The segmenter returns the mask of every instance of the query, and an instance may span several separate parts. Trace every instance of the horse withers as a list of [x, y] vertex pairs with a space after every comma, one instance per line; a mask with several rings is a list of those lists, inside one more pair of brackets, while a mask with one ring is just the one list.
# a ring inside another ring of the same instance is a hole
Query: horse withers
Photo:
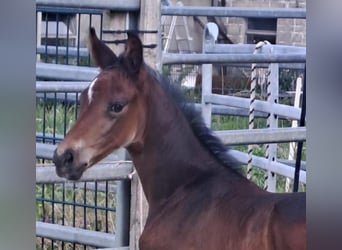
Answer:
[[149, 211], [145, 227], [139, 242], [140, 250], [150, 250], [154, 249], [169, 250], [195, 249], [200, 250], [250, 249], [287, 250], [301, 250], [306, 248], [306, 210], [305, 193], [292, 193], [284, 194], [268, 193], [246, 179], [241, 173], [239, 165], [227, 152], [227, 148], [212, 132], [204, 123], [199, 112], [186, 102], [178, 89], [169, 83], [159, 74], [144, 63], [142, 42], [137, 35], [129, 32], [124, 52], [117, 57], [96, 35], [95, 30], [91, 27], [89, 38], [89, 48], [92, 58], [101, 71], [82, 93], [80, 99], [80, 113], [78, 119], [55, 150], [53, 158], [58, 176], [71, 180], [78, 180], [86, 170], [115, 150], [121, 147], [126, 148], [131, 157], [142, 184], [149, 206]]

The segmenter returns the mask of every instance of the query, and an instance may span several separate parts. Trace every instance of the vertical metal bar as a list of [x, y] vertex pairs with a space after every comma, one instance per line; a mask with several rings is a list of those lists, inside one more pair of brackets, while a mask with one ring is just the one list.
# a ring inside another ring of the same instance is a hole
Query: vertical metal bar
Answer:
[[59, 13], [56, 13], [56, 46], [55, 44], [56, 50], [55, 58], [56, 62], [54, 63], [58, 64], [58, 55], [59, 39]]
[[69, 63], [69, 38], [70, 22], [70, 14], [68, 14], [67, 17], [67, 28], [66, 43], [66, 56], [65, 61], [67, 66]]
[[108, 188], [109, 184], [108, 186], [108, 181], [106, 181], [105, 186], [105, 209], [106, 207], [105, 214], [105, 222], [106, 232], [107, 234], [109, 230], [108, 227], [108, 222], [109, 224], [108, 217], [108, 212], [109, 214], [108, 205], [108, 194], [109, 190]]
[[78, 14], [78, 22], [77, 37], [77, 66], [81, 65], [80, 64], [80, 50], [79, 52], [80, 48], [80, 30], [81, 26], [80, 24], [81, 18], [81, 14]]
[[[63, 181], [62, 186], [62, 225], [65, 225], [65, 184]], [[64, 243], [64, 241], [62, 241], [62, 249], [64, 249], [65, 248]]]
[[[116, 247], [125, 246], [129, 245], [129, 228], [130, 222], [129, 224], [130, 212], [130, 182], [126, 180], [118, 181], [117, 187], [116, 198], [116, 223], [115, 244]], [[120, 149], [118, 152], [119, 156], [119, 159], [126, 159], [126, 153], [124, 149]]]
[[103, 15], [101, 14], [100, 29], [100, 30], [99, 34], [100, 32], [99, 36], [100, 40], [102, 40], [102, 36], [103, 26]]
[[94, 208], [95, 206], [94, 210], [95, 224], [94, 222], [95, 226], [95, 231], [98, 231], [99, 230], [98, 225], [98, 209], [97, 200], [98, 196], [97, 198], [98, 187], [98, 183], [96, 180], [94, 184], [95, 185], [94, 196]]
[[68, 94], [69, 93], [65, 92], [64, 98], [64, 102], [63, 109], [64, 107], [64, 111], [63, 115], [64, 113], [63, 122], [64, 120], [63, 125], [63, 135], [65, 136], [67, 128], [67, 116], [68, 108], [67, 110], [68, 104], [68, 97], [67, 99]]
[[47, 64], [48, 60], [48, 54], [47, 50], [48, 44], [48, 12], [46, 12], [45, 17], [45, 26], [46, 24], [45, 29], [45, 61]]
[[[204, 100], [204, 96], [212, 93], [212, 64], [203, 64], [202, 67], [202, 96], [201, 100], [202, 106], [202, 115], [206, 124], [210, 129], [211, 126], [211, 121], [212, 105], [209, 103], [205, 103]], [[208, 23], [204, 29], [202, 50], [205, 54], [206, 50], [206, 46], [215, 44], [216, 41], [218, 36], [218, 28], [216, 24], [212, 23]]]
[[86, 209], [87, 205], [87, 182], [84, 182], [83, 193], [83, 219], [84, 229], [88, 228], [87, 227], [87, 207]]
[[[36, 14], [36, 30], [37, 34], [36, 35], [36, 40], [37, 38], [36, 43], [37, 47], [41, 45], [41, 36], [42, 30], [41, 32], [42, 26], [41, 28], [42, 24], [42, 13], [41, 11], [37, 11]], [[41, 61], [41, 57], [39, 53], [36, 55], [36, 59], [39, 63]]]
[[43, 95], [43, 108], [42, 106], [43, 111], [42, 124], [42, 133], [43, 139], [42, 137], [42, 142], [45, 143], [46, 131], [45, 133], [46, 129], [46, 104], [47, 100], [46, 96], [46, 92], [44, 92]]
[[[92, 14], [90, 14], [89, 21], [89, 28], [92, 27]], [[90, 66], [90, 54], [87, 59], [87, 65]], [[100, 30], [100, 35], [102, 32], [102, 30]]]
[[79, 98], [80, 93], [78, 92], [76, 92], [75, 95], [76, 96], [75, 101], [75, 111], [74, 116], [75, 114], [75, 120], [76, 120], [78, 116], [78, 112]]
[[[44, 223], [45, 219], [45, 204], [44, 200], [45, 194], [45, 184], [42, 184], [42, 201], [41, 199], [42, 207], [42, 220]], [[41, 240], [42, 249], [44, 249], [44, 237], [42, 237]]]
[[[51, 184], [51, 190], [52, 188], [51, 197], [51, 208], [52, 206], [51, 213], [51, 223], [54, 224], [55, 224], [55, 201], [54, 203], [55, 199], [55, 184]], [[54, 246], [54, 242], [55, 242], [52, 238], [51, 243], [51, 245]]]
[[53, 144], [56, 144], [56, 123], [57, 117], [56, 119], [57, 115], [57, 94], [55, 91], [54, 95], [53, 110]]

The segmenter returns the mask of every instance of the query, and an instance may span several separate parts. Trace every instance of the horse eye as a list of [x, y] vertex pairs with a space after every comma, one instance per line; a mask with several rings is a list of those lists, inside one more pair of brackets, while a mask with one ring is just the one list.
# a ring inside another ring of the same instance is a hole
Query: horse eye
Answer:
[[124, 107], [125, 107], [126, 103], [122, 102], [117, 102], [113, 104], [110, 106], [110, 111], [113, 112], [117, 113], [121, 112]]

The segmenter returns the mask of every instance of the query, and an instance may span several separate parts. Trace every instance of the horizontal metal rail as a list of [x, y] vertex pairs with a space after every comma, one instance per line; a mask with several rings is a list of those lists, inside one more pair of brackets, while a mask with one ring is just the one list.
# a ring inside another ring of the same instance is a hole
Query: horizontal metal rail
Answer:
[[[55, 186], [59, 186], [65, 189], [65, 190], [70, 189], [68, 190], [80, 189], [84, 189], [90, 191], [97, 192], [108, 193], [108, 192], [116, 194], [117, 190], [117, 186], [116, 183], [112, 184], [98, 183], [97, 181], [95, 182], [85, 182], [87, 183], [77, 181], [77, 182], [60, 183]], [[53, 184], [57, 184], [55, 183], [50, 183]]]
[[280, 143], [291, 142], [306, 141], [306, 127], [299, 127], [297, 128], [278, 128], [274, 129], [270, 128], [258, 129], [254, 129], [250, 130], [246, 129], [244, 130], [214, 131], [217, 136], [226, 144], [231, 145], [243, 145], [252, 144], [275, 143]]
[[[56, 149], [57, 145], [48, 144], [42, 143], [36, 143], [36, 157], [41, 158], [48, 160], [52, 160], [54, 150]], [[115, 150], [114, 152], [110, 154], [102, 160], [105, 161], [118, 161], [120, 160], [119, 156]], [[61, 135], [56, 134], [55, 136], [60, 139], [64, 137]]]
[[[245, 54], [253, 54], [255, 50], [255, 44], [206, 44], [204, 50], [207, 53], [212, 53]], [[258, 54], [264, 54], [269, 55], [269, 49], [266, 47], [271, 47], [272, 53], [277, 54], [286, 54], [305, 55], [306, 53], [306, 48], [304, 47], [295, 46], [283, 45], [271, 44], [273, 45], [266, 45], [258, 49]], [[265, 48], [267, 48], [266, 52]]]
[[[85, 171], [82, 176], [77, 182], [94, 181], [119, 180], [130, 179], [130, 175], [133, 171], [133, 165], [131, 161], [114, 161], [116, 162], [106, 163], [102, 162], [97, 164], [90, 168]], [[56, 168], [52, 166], [36, 166], [36, 184], [59, 183], [68, 183], [73, 182], [60, 177], [56, 173]]]
[[[292, 179], [294, 178], [294, 173], [295, 169], [292, 167], [282, 163], [275, 161], [271, 161], [269, 168], [266, 168], [268, 160], [266, 158], [253, 155], [252, 158], [252, 165], [262, 169], [267, 170]], [[234, 157], [242, 164], [247, 164], [249, 159], [249, 155], [240, 151], [236, 150], [232, 150], [228, 152]], [[306, 183], [306, 171], [300, 170], [300, 176], [299, 181], [302, 183]]]
[[223, 7], [195, 6], [184, 6], [180, 7], [172, 6], [161, 6], [161, 15], [178, 16], [204, 16], [227, 17], [233, 17], [256, 18], [291, 18], [306, 19], [306, 9], [302, 8], [253, 8], [231, 7]]
[[186, 53], [181, 54], [179, 53], [162, 53], [162, 64], [199, 64], [230, 63], [304, 63], [306, 60], [306, 54], [302, 53], [294, 54], [214, 54], [198, 53], [194, 54]]
[[89, 52], [87, 48], [68, 47], [58, 46], [56, 49], [56, 46], [45, 46], [39, 45], [41, 46], [37, 46], [36, 52], [39, 54], [57, 55], [62, 56], [74, 56], [87, 57], [89, 56]]
[[76, 243], [105, 248], [111, 247], [115, 247], [115, 235], [110, 233], [106, 233], [94, 231], [78, 228], [56, 224], [47, 223], [38, 221], [36, 221], [36, 236], [46, 238], [63, 241]]
[[[220, 105], [212, 105], [212, 114], [223, 115], [240, 116], [244, 117], [248, 116], [249, 112], [248, 109], [242, 108], [232, 107]], [[257, 111], [255, 113], [255, 117], [266, 118], [267, 118], [267, 114], [263, 112]], [[197, 103], [195, 104], [194, 105], [196, 110], [200, 112], [201, 112], [202, 108], [202, 105]]]
[[[295, 168], [296, 162], [296, 160], [279, 159], [278, 159], [277, 160], [278, 162], [289, 166]], [[301, 170], [306, 171], [306, 161], [302, 161], [301, 160], [300, 165]]]
[[69, 81], [67, 80], [74, 81], [92, 81], [100, 71], [96, 68], [92, 67], [80, 66], [64, 65], [44, 63], [36, 63], [36, 77], [46, 79], [60, 80]]
[[36, 0], [36, 5], [47, 6], [59, 7], [82, 8], [87, 8], [102, 9], [120, 11], [139, 11], [140, 9], [140, 1], [138, 0], [100, 0], [102, 1], [94, 0]]
[[89, 86], [90, 82], [91, 81], [36, 81], [36, 91], [39, 92], [80, 92], [82, 91]]
[[[280, 116], [286, 117], [290, 119], [299, 120], [300, 118], [301, 110], [302, 109], [283, 104], [272, 104], [264, 101], [256, 100], [255, 103], [255, 111], [261, 111], [267, 113], [273, 113]], [[226, 96], [215, 94], [204, 95], [204, 102], [219, 105], [224, 105], [248, 109], [250, 104], [250, 100], [248, 98], [244, 98], [231, 96]]]

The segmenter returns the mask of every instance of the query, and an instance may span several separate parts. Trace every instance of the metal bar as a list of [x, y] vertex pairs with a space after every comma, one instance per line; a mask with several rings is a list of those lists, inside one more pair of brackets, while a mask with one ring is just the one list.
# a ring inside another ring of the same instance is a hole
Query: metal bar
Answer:
[[[270, 165], [269, 169], [265, 168], [267, 160], [264, 157], [254, 156], [252, 158], [252, 165], [258, 167], [262, 169], [269, 170], [276, 173], [281, 175], [292, 179], [294, 174], [295, 169], [294, 168], [282, 163], [278, 162], [271, 162]], [[231, 155], [238, 161], [242, 164], [247, 164], [248, 160], [248, 154], [237, 150], [230, 150], [229, 153]], [[300, 182], [305, 183], [306, 183], [306, 171], [301, 170], [300, 173]]]
[[[204, 121], [208, 127], [211, 127], [212, 107], [211, 103], [205, 102], [204, 96], [208, 94], [212, 93], [212, 77], [213, 65], [211, 64], [203, 64], [202, 67], [202, 83], [201, 85], [202, 89], [201, 94], [202, 114]], [[218, 35], [218, 30], [217, 25], [212, 23], [208, 23], [205, 28], [203, 32], [203, 44], [202, 42], [203, 53], [205, 53], [205, 44], [209, 44], [213, 45], [217, 39]]]
[[89, 86], [90, 82], [91, 81], [36, 81], [36, 91], [39, 92], [80, 92], [82, 91]]
[[95, 0], [36, 0], [36, 5], [45, 6], [61, 7], [82, 8], [87, 8], [102, 9], [120, 11], [139, 11], [140, 9], [140, 1], [138, 0], [114, 0], [116, 1], [108, 0], [103, 0], [99, 1]]
[[59, 80], [65, 80], [86, 81], [90, 81], [95, 78], [98, 73], [99, 73], [98, 69], [97, 69], [93, 67], [77, 66], [67, 65], [60, 65], [45, 63], [36, 63], [36, 77], [41, 78]]
[[[116, 180], [122, 180], [129, 179], [129, 175], [133, 170], [133, 166], [132, 162], [128, 161], [115, 161], [117, 162], [105, 163], [99, 163], [88, 169], [84, 173], [82, 177], [78, 181], [82, 182], [89, 181], [93, 181]], [[57, 176], [55, 167], [49, 166], [36, 166], [36, 184], [47, 183], [58, 183], [71, 182], [63, 178]]]
[[[295, 160], [279, 159], [277, 161], [284, 164], [292, 167], [295, 168]], [[306, 171], [306, 161], [301, 161], [300, 164], [300, 169], [304, 171]], [[285, 191], [286, 193], [286, 190]]]
[[306, 54], [302, 53], [290, 54], [272, 54], [268, 55], [262, 54], [212, 54], [198, 53], [194, 54], [182, 53], [183, 54], [175, 53], [162, 53], [162, 64], [192, 64], [215, 63], [304, 63], [306, 60]]
[[[255, 44], [208, 44], [206, 45], [205, 46], [205, 52], [208, 53], [220, 53], [241, 54], [253, 54], [255, 48]], [[279, 45], [275, 44], [277, 45], [266, 45], [272, 48], [272, 53], [279, 54], [306, 54], [306, 48], [304, 47], [295, 46], [283, 45]], [[261, 54], [265, 52], [265, 49], [266, 48], [262, 47], [258, 50]]]
[[191, 6], [184, 6], [180, 7], [172, 6], [161, 6], [161, 15], [178, 16], [203, 16], [226, 17], [234, 17], [257, 18], [291, 18], [306, 19], [306, 9], [302, 8], [253, 8], [231, 7], [220, 7], [198, 6], [195, 7]]
[[[58, 53], [58, 55], [65, 56], [69, 57], [67, 56], [77, 56], [78, 54], [77, 49], [76, 47], [62, 46], [58, 46], [56, 49], [56, 46], [45, 46], [39, 45], [41, 46], [37, 46], [36, 51], [38, 54], [42, 54], [51, 55]], [[89, 56], [89, 52], [87, 48], [80, 48], [79, 51], [79, 56], [85, 57]], [[68, 38], [66, 41], [68, 42]]]
[[[53, 152], [56, 148], [58, 146], [49, 144], [41, 143], [36, 143], [36, 157], [45, 159], [50, 160], [52, 160]], [[116, 161], [121, 160], [118, 155], [116, 150], [114, 152], [110, 154], [102, 160], [105, 161]], [[56, 138], [62, 138], [62, 135], [60, 135], [56, 134]]]
[[218, 131], [213, 131], [225, 144], [232, 145], [242, 145], [253, 144], [276, 143], [282, 143], [296, 141], [306, 141], [306, 127], [301, 127], [299, 128], [268, 128], [260, 129], [246, 130], [240, 129], [242, 130]]
[[[247, 117], [249, 112], [248, 111], [247, 109], [242, 108], [230, 107], [219, 105], [212, 105], [212, 114], [223, 115], [227, 115], [238, 116]], [[264, 112], [256, 111], [255, 113], [255, 117], [262, 118], [266, 118], [266, 114]], [[202, 107], [202, 105], [197, 103], [193, 105], [195, 106], [196, 110], [201, 111]]]
[[[270, 113], [272, 109], [274, 114], [289, 118], [290, 119], [299, 120], [300, 118], [301, 109], [287, 105], [281, 104], [271, 104], [263, 101], [255, 100], [255, 110]], [[213, 104], [230, 106], [248, 109], [249, 105], [249, 99], [245, 98], [230, 96], [224, 96], [216, 94], [212, 94], [206, 95], [204, 97], [205, 102], [209, 102]]]
[[115, 240], [115, 235], [108, 233], [99, 232], [72, 227], [68, 226], [64, 226], [56, 224], [47, 223], [36, 221], [36, 236], [41, 237], [58, 240], [94, 246], [101, 247], [113, 247]]
[[[115, 220], [116, 235], [115, 246], [117, 247], [122, 246], [129, 245], [129, 236], [130, 214], [130, 193], [131, 195], [130, 188], [130, 181], [126, 180], [122, 180], [117, 182], [116, 205], [116, 222]], [[117, 150], [119, 160], [126, 160], [126, 150], [122, 149]]]

